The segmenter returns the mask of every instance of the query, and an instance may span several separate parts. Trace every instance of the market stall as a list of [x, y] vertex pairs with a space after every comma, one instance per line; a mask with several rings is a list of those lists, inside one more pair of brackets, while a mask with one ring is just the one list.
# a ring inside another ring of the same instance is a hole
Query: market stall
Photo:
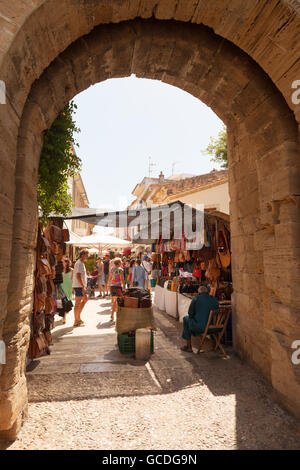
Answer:
[[[229, 215], [215, 211], [204, 214], [204, 242], [202, 248], [195, 250], [189, 250], [189, 244], [184, 238], [177, 240], [173, 238], [169, 240], [157, 239], [152, 245], [155, 263], [155, 271], [160, 273], [156, 278], [154, 304], [161, 310], [182, 322], [184, 317], [188, 312], [193, 296], [197, 294], [200, 285], [208, 285], [212, 295], [216, 296], [220, 303], [227, 302], [227, 308], [231, 307], [232, 280], [231, 275], [230, 236]], [[144, 237], [145, 229], [139, 236]]]
[[[179, 201], [175, 201], [171, 204], [125, 211], [118, 211], [110, 213], [101, 211], [95, 209], [83, 210], [74, 209], [70, 218], [76, 218], [91, 223], [108, 227], [114, 227], [139, 226], [139, 231], [131, 242], [136, 245], [151, 245], [153, 254], [157, 257], [153, 263], [152, 272], [153, 288], [156, 283], [154, 302], [158, 308], [165, 311], [170, 315], [181, 320], [187, 312], [188, 303], [197, 292], [200, 285], [209, 285], [211, 295], [216, 296], [218, 300], [230, 302], [232, 290], [230, 240], [230, 224], [229, 215], [216, 211], [200, 211]], [[165, 236], [167, 226], [170, 230], [168, 236]], [[192, 279], [192, 288], [190, 284], [189, 279]], [[194, 226], [198, 227], [195, 231]]]

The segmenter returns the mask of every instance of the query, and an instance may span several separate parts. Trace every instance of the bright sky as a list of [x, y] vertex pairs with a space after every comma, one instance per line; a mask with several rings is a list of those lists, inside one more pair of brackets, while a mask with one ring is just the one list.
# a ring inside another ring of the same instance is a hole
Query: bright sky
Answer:
[[91, 87], [74, 98], [78, 108], [75, 117], [77, 126], [81, 129], [81, 133], [76, 135], [76, 139], [80, 146], [76, 151], [83, 162], [82, 178], [87, 192], [91, 208], [125, 209], [134, 198], [131, 194], [136, 184], [149, 174], [149, 156], [156, 165], [152, 169], [151, 177], [157, 177], [162, 170], [166, 178], [172, 175], [172, 166], [175, 162], [174, 174], [187, 173], [197, 175], [206, 173], [219, 166], [210, 162], [210, 157], [201, 155], [200, 151], [205, 149], [211, 136], [217, 136], [223, 122], [202, 102], [182, 90], [155, 80], [141, 79], [134, 77], [108, 80]]

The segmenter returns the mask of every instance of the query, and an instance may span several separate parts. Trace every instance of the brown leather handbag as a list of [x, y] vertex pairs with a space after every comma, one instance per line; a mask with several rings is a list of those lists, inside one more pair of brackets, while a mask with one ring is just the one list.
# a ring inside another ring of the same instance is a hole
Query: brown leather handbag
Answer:
[[42, 292], [43, 293], [37, 293], [35, 298], [36, 308], [37, 311], [41, 311], [44, 310], [45, 306], [46, 298], [46, 294]]
[[64, 254], [63, 252], [63, 248], [60, 246], [59, 245], [57, 257], [57, 262], [61, 262], [63, 258]]
[[50, 252], [50, 245], [48, 239], [41, 235], [39, 235], [38, 240], [38, 251], [40, 255], [44, 255]]
[[[230, 264], [231, 262], [231, 258], [229, 245], [227, 237], [223, 223], [221, 226], [221, 231], [222, 237], [220, 237], [220, 233], [219, 232], [218, 247], [218, 254], [221, 264], [223, 268], [227, 268]], [[220, 243], [222, 243], [223, 249], [224, 250], [219, 249], [221, 248], [219, 244]], [[220, 242], [220, 238], [223, 238], [222, 242]]]
[[220, 270], [217, 266], [216, 261], [215, 259], [211, 259], [209, 262], [208, 268], [205, 274], [206, 278], [210, 281], [215, 281], [219, 278], [220, 274]]
[[57, 262], [56, 255], [52, 253], [50, 253], [48, 258], [49, 260], [49, 261], [51, 267], [55, 266]]
[[53, 241], [50, 242], [51, 250], [52, 254], [57, 255], [59, 252], [59, 244], [57, 242]]
[[46, 297], [45, 302], [45, 314], [49, 314], [53, 312], [55, 307], [54, 300], [52, 296], [53, 295]]
[[55, 287], [52, 279], [50, 277], [47, 281], [47, 296], [49, 296], [53, 295], [55, 291]]
[[63, 241], [66, 242], [70, 241], [70, 234], [68, 229], [63, 229], [62, 231]]
[[64, 239], [63, 238], [63, 232], [60, 228], [55, 225], [51, 225], [50, 228], [50, 233], [51, 241], [53, 241], [59, 244], [63, 243]]
[[49, 263], [47, 259], [46, 258], [42, 258], [38, 260], [38, 267], [39, 275], [42, 276], [47, 276], [51, 275], [51, 268]]
[[52, 336], [51, 331], [47, 330], [48, 331], [44, 331], [43, 333], [46, 341], [49, 346], [52, 345], [53, 345], [53, 340]]
[[43, 284], [42, 280], [40, 276], [36, 278], [35, 286], [36, 292], [37, 294], [41, 294], [44, 293], [44, 282]]
[[29, 359], [34, 359], [40, 357], [47, 349], [47, 345], [43, 334], [40, 334], [30, 340], [28, 354]]

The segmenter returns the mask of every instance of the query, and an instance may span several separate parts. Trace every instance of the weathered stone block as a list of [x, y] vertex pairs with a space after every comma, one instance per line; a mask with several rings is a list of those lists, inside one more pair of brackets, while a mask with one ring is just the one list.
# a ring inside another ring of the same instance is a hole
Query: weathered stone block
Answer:
[[4, 431], [9, 430], [13, 427], [17, 419], [19, 419], [22, 414], [22, 410], [26, 407], [27, 401], [27, 393], [26, 380], [24, 375], [17, 384], [8, 391], [4, 392], [0, 391], [0, 414], [1, 418], [0, 425], [0, 431]]

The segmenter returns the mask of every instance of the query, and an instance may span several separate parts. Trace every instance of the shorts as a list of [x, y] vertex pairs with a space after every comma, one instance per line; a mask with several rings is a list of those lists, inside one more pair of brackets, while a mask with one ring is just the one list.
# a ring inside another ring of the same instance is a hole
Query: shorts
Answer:
[[79, 288], [74, 288], [75, 292], [75, 297], [83, 297], [84, 295], [82, 291], [83, 288], [81, 287]]
[[109, 274], [104, 274], [105, 284], [108, 284], [109, 276]]
[[97, 281], [98, 283], [98, 285], [105, 285], [106, 281], [105, 283], [105, 276], [103, 272], [102, 274], [98, 275]]
[[113, 284], [110, 288], [111, 296], [114, 297], [121, 297], [122, 295], [122, 288], [119, 286], [113, 286]]

